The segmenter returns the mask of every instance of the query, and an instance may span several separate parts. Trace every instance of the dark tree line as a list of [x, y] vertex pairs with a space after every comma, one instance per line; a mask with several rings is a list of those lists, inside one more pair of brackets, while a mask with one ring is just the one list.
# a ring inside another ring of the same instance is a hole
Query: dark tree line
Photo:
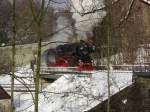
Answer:
[[[34, 23], [34, 19], [33, 19], [31, 11], [30, 12], [29, 1], [27, 0], [16, 0], [16, 20], [17, 18], [16, 24], [16, 28], [17, 32], [16, 37], [16, 44], [24, 44], [33, 43], [37, 42], [36, 31], [36, 24]], [[0, 46], [4, 45], [1, 43], [4, 43], [8, 45], [11, 45], [12, 33], [11, 29], [12, 29], [13, 22], [12, 21], [12, 3], [11, 3], [7, 0], [1, 0], [0, 3]], [[49, 6], [50, 7], [45, 7], [46, 12], [44, 18], [42, 27], [43, 31], [43, 40], [49, 40], [50, 37], [48, 36], [47, 35], [53, 32], [54, 18], [53, 8]], [[34, 2], [34, 8], [36, 15], [40, 9], [40, 3], [36, 2]]]
[[12, 10], [11, 9], [12, 7], [9, 1], [7, 0], [1, 0], [0, 3], [0, 45], [1, 47], [2, 43], [8, 44], [9, 38], [10, 29], [11, 25], [10, 27], [11, 14]]

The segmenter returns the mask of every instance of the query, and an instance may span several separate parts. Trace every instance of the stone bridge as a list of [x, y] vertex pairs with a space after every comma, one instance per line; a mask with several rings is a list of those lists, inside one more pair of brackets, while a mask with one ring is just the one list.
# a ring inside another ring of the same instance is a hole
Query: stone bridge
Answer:
[[[26, 65], [30, 63], [31, 61], [31, 60], [35, 59], [35, 57], [37, 53], [38, 44], [36, 43], [31, 43], [33, 44], [16, 45], [16, 58], [15, 56], [16, 60], [16, 64], [17, 66]], [[42, 49], [41, 54], [43, 55], [45, 51], [51, 48], [53, 48], [57, 46], [57, 45], [61, 43], [59, 42], [42, 42]], [[0, 51], [1, 55], [5, 56], [3, 57], [4, 59], [6, 55], [6, 57], [10, 57], [11, 60], [12, 52], [12, 46], [7, 46], [5, 47], [0, 47]], [[9, 59], [8, 61], [10, 61]]]

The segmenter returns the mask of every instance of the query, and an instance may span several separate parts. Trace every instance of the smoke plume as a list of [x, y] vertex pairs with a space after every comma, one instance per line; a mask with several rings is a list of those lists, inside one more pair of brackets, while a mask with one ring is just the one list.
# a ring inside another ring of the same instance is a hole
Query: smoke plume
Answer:
[[86, 33], [92, 31], [93, 26], [96, 26], [98, 22], [102, 21], [102, 20], [106, 14], [107, 13], [103, 10], [98, 10], [104, 7], [104, 1], [102, 0], [70, 0], [70, 3], [72, 7], [73, 17], [76, 21], [76, 22], [75, 26], [78, 34], [78, 36], [86, 37]]

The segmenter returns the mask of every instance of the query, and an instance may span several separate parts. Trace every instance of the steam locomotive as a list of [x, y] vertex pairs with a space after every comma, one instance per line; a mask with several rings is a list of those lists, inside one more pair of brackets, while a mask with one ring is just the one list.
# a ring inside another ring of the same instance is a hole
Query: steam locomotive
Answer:
[[80, 42], [75, 43], [71, 43], [57, 46], [55, 49], [49, 49], [47, 53], [46, 58], [47, 66], [50, 67], [73, 67], [77, 68], [74, 70], [81, 71], [89, 71], [93, 70], [91, 54], [95, 51], [95, 46], [88, 42], [83, 41], [85, 40], [80, 40]]

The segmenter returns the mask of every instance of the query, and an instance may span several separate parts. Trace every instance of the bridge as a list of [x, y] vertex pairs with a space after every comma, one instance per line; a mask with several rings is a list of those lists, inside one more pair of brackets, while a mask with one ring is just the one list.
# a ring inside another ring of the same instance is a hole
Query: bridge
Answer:
[[[26, 65], [30, 63], [32, 59], [33, 60], [34, 59], [36, 54], [37, 54], [38, 47], [38, 43], [32, 43], [32, 44], [16, 45], [16, 58], [15, 56], [16, 60], [16, 65], [19, 66]], [[42, 55], [47, 49], [56, 47], [57, 45], [61, 43], [65, 43], [66, 42], [59, 41], [55, 41], [51, 42], [53, 41], [49, 41], [47, 42], [42, 42], [42, 46], [41, 53]], [[12, 46], [6, 46], [4, 47], [0, 47], [0, 51], [2, 55], [3, 54], [5, 56], [10, 57], [11, 60], [12, 50]], [[9, 58], [8, 61], [10, 61]]]

